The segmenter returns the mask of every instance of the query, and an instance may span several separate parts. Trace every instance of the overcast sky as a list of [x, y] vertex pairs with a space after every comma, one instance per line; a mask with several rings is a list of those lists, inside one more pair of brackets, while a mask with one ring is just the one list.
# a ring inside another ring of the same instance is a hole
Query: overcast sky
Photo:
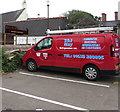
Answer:
[[[117, 11], [118, 11], [118, 3], [120, 0], [49, 0], [50, 2], [50, 17], [55, 17], [59, 16], [68, 11], [74, 9], [85, 11], [90, 13], [95, 16], [101, 16], [101, 13], [106, 13], [107, 15], [107, 20], [114, 20], [114, 12]], [[27, 4], [27, 11], [30, 19], [31, 18], [38, 17], [38, 14], [40, 14], [40, 17], [47, 17], [47, 0], [26, 0]], [[22, 4], [23, 0], [0, 0], [0, 13], [3, 13], [18, 10], [22, 8]]]

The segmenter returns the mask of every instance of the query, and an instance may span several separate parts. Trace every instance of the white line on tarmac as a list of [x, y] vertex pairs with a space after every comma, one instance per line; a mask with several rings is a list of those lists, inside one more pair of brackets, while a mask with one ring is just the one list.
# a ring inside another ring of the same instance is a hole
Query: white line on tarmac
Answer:
[[12, 90], [5, 88], [0, 87], [0, 91], [1, 90], [12, 93], [17, 94], [23, 96], [24, 96], [35, 99], [39, 100], [50, 103], [58, 105], [72, 109], [77, 110], [86, 111], [84, 112], [89, 112], [89, 110], [84, 108], [78, 107], [71, 105], [63, 103], [56, 101], [55, 101], [48, 99], [36, 96], [24, 93], [17, 91]]
[[40, 75], [31, 74], [29, 73], [19, 72], [20, 74], [29, 76], [38, 77], [49, 79], [56, 80], [69, 82], [76, 83], [89, 85], [102, 87], [109, 88], [111, 86], [107, 85], [100, 84], [87, 82], [82, 81], [78, 81], [66, 79], [59, 78], [51, 77]]
[[36, 109], [36, 112], [43, 111], [43, 109]]

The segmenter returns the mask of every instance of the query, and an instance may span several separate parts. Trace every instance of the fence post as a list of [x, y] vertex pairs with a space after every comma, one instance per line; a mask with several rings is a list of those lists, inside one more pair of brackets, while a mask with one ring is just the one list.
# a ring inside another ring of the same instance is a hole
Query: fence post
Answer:
[[5, 32], [4, 34], [4, 45], [6, 45], [6, 38], [7, 34]]
[[15, 45], [17, 45], [17, 35], [15, 35]]
[[28, 35], [26, 35], [26, 45], [28, 45]]

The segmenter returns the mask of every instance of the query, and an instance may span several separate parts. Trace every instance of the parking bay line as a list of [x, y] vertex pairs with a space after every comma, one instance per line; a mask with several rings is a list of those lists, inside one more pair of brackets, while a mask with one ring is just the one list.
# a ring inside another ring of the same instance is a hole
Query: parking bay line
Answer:
[[48, 99], [45, 98], [32, 95], [21, 92], [9, 89], [0, 87], [0, 90], [12, 93], [19, 95], [24, 96], [35, 99], [46, 102], [58, 105], [72, 109], [77, 110], [86, 111], [84, 112], [89, 112], [89, 110], [84, 108], [78, 107], [71, 105], [63, 103], [56, 101]]
[[29, 73], [19, 72], [20, 74], [30, 76], [43, 78], [55, 80], [63, 81], [75, 83], [84, 84], [89, 85], [102, 87], [109, 88], [111, 86], [107, 85], [99, 84], [87, 82], [82, 81], [78, 81], [66, 79], [58, 78], [46, 76], [40, 75], [31, 74]]

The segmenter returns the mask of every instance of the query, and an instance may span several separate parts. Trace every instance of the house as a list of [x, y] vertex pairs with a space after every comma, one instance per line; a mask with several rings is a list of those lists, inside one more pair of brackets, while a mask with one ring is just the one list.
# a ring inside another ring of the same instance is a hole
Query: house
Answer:
[[10, 12], [1, 14], [2, 18], [3, 18], [2, 25], [2, 39], [1, 43], [4, 44], [15, 44], [13, 45], [20, 44], [34, 44], [41, 38], [47, 35], [46, 32], [48, 28], [48, 21], [49, 23], [49, 29], [52, 30], [56, 30], [61, 29], [65, 30], [67, 25], [67, 19], [66, 17], [62, 17], [46, 18], [28, 18], [27, 9], [27, 4], [25, 0], [24, 1], [22, 5], [22, 9], [20, 10]]
[[116, 12], [114, 13], [115, 17], [114, 15], [114, 20], [110, 21], [107, 21], [107, 14], [103, 13], [102, 12], [101, 20], [97, 21], [92, 18], [93, 19], [89, 18], [85, 18], [82, 20], [77, 24], [76, 25], [75, 27], [78, 28], [85, 28], [100, 27], [116, 27], [118, 30], [116, 32], [119, 36], [120, 34], [120, 20], [118, 18], [118, 12]]
[[102, 14], [102, 21], [99, 21], [99, 26], [100, 26], [103, 27], [101, 26], [106, 27], [116, 27], [117, 29], [116, 33], [120, 36], [120, 21], [118, 17], [118, 12], [115, 12], [114, 15], [114, 20], [110, 21], [107, 21], [107, 14], [103, 13]]
[[[28, 16], [27, 11], [27, 5], [25, 0], [24, 1], [22, 4], [22, 9], [21, 9], [14, 11], [9, 12], [0, 14], [0, 23], [1, 21], [0, 26], [0, 39], [1, 37], [0, 43], [3, 44], [10, 43], [8, 44], [13, 44], [13, 37], [9, 34], [5, 34], [5, 27], [4, 22], [16, 21], [21, 20], [27, 20]], [[7, 38], [8, 37], [10, 38]]]

